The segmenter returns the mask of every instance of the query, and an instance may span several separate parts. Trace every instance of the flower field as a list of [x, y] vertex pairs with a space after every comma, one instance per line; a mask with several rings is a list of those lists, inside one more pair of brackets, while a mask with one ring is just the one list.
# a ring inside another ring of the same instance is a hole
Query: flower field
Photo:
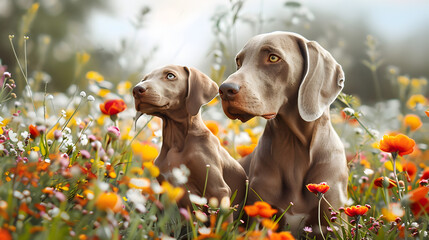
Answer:
[[[15, 69], [7, 67], [13, 63], [0, 62], [0, 239], [38, 239], [42, 240], [65, 239], [185, 239], [294, 239], [288, 228], [280, 229], [272, 216], [278, 211], [263, 200], [242, 208], [230, 205], [231, 199], [220, 201], [190, 194], [193, 209], [178, 208], [176, 203], [186, 191], [173, 183], [186, 183], [190, 171], [184, 165], [174, 170], [172, 175], [173, 182], [157, 182], [156, 177], [161, 173], [153, 162], [161, 149], [162, 121], [158, 118], [144, 115], [136, 119], [132, 90], [136, 83], [128, 80], [113, 83], [97, 69], [86, 69], [92, 57], [86, 52], [76, 52], [75, 79], [87, 83], [84, 89], [73, 83], [62, 92], [47, 92], [47, 82], [35, 73], [28, 73], [27, 59], [18, 57], [31, 39], [25, 36], [21, 47], [14, 49], [22, 40], [10, 34], [9, 41], [19, 67]], [[401, 73], [394, 67], [388, 67], [386, 76], [395, 91], [395, 98], [363, 106], [359, 98], [342, 93], [331, 107], [331, 120], [345, 147], [349, 166], [348, 199], [347, 205], [339, 209], [332, 209], [329, 216], [319, 216], [331, 225], [323, 230], [325, 239], [428, 239], [429, 187], [429, 102], [425, 95], [428, 80]], [[257, 144], [266, 120], [254, 118], [245, 123], [227, 118], [223, 113], [218, 96], [202, 108], [202, 116], [207, 126], [234, 158], [238, 159], [251, 153]], [[321, 201], [326, 201], [324, 194], [330, 190], [326, 183], [314, 183], [306, 186]], [[225, 220], [235, 211], [257, 218], [251, 224], [245, 219], [230, 223]], [[369, 54], [369, 60], [363, 60], [371, 73], [381, 69], [376, 58]], [[211, 77], [219, 83], [228, 76], [223, 76], [225, 68], [212, 68]], [[312, 233], [320, 231], [306, 225], [298, 238], [315, 239]], [[371, 54], [374, 39], [369, 36], [366, 43]]]

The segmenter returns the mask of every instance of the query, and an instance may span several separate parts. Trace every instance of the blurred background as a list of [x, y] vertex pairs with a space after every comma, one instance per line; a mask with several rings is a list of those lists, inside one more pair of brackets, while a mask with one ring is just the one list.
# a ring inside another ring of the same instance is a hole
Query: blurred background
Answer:
[[[141, 76], [155, 68], [168, 64], [179, 64], [198, 68], [220, 83], [235, 70], [235, 56], [249, 38], [257, 34], [279, 30], [296, 32], [309, 39], [317, 41], [332, 54], [343, 67], [346, 74], [346, 82], [344, 92], [358, 96], [362, 102], [372, 102], [396, 97], [398, 90], [396, 79], [400, 76], [419, 79], [425, 84], [429, 71], [429, 49], [428, 45], [429, 1], [420, 0], [374, 0], [352, 1], [332, 0], [318, 1], [314, 0], [300, 1], [272, 0], [193, 0], [171, 1], [128, 0], [122, 1], [108, 0], [0, 0], [0, 65], [6, 65], [8, 71], [14, 74], [19, 89], [25, 86], [15, 59], [10, 40], [14, 43], [19, 58], [24, 62], [27, 55], [29, 81], [47, 83], [47, 91], [62, 91], [74, 83], [84, 90], [88, 83], [85, 73], [92, 70], [98, 71], [109, 81], [115, 83], [126, 80], [136, 83]], [[24, 36], [30, 37], [25, 41]]]

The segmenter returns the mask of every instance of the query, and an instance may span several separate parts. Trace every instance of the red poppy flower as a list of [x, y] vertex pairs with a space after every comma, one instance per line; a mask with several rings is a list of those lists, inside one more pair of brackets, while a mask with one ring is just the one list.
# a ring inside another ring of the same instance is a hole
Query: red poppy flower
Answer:
[[356, 205], [357, 206], [353, 206], [345, 208], [345, 212], [348, 216], [352, 217], [357, 216], [361, 216], [365, 214], [368, 210], [368, 207], [364, 206]]
[[423, 170], [422, 175], [420, 178], [420, 180], [429, 179], [429, 168], [425, 168], [427, 169]]
[[386, 152], [394, 153], [398, 153], [401, 156], [409, 154], [413, 152], [413, 149], [415, 145], [416, 144], [414, 140], [402, 134], [397, 134], [399, 135], [392, 136], [388, 135], [384, 135], [382, 140], [380, 142], [380, 150]]
[[32, 125], [30, 125], [29, 128], [30, 135], [32, 139], [34, 139], [40, 135], [40, 131], [38, 130], [36, 126]]
[[419, 187], [415, 189], [409, 192], [408, 192], [407, 196], [409, 197], [410, 204], [410, 208], [413, 213], [416, 217], [418, 217], [422, 214], [427, 213], [429, 213], [429, 200], [427, 197], [428, 191], [429, 193], [429, 188], [427, 187]]
[[264, 218], [268, 218], [272, 217], [273, 214], [277, 213], [277, 211], [276, 209], [272, 209], [270, 205], [268, 203], [260, 201], [258, 201], [253, 204], [255, 205], [249, 205], [244, 207], [245, 212], [251, 217], [260, 216]]
[[307, 189], [311, 192], [316, 194], [316, 195], [320, 193], [323, 194], [324, 194], [328, 191], [330, 187], [326, 182], [323, 182], [319, 184], [310, 184], [306, 185]]
[[397, 186], [396, 182], [393, 180], [387, 177], [380, 177], [374, 180], [374, 185], [378, 187], [389, 188], [389, 189]]
[[125, 110], [126, 109], [126, 105], [124, 101], [121, 99], [111, 99], [113, 100], [108, 100], [104, 102], [105, 103], [99, 105], [100, 109], [102, 113], [110, 116], [113, 115], [115, 115]]

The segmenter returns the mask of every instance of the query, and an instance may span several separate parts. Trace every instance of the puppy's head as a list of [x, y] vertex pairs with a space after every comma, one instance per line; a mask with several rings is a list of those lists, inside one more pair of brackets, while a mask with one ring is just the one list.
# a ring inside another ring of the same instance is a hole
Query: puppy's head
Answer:
[[135, 102], [135, 107], [138, 112], [158, 116], [169, 116], [178, 111], [187, 113], [192, 116], [197, 114], [201, 106], [209, 101], [216, 96], [218, 89], [217, 84], [207, 76], [196, 69], [174, 65], [169, 65], [162, 68], [154, 70], [143, 78], [143, 80], [136, 85], [133, 90], [133, 94]]
[[341, 67], [325, 49], [315, 42], [309, 41], [298, 34], [283, 32], [274, 32], [253, 37], [236, 56], [237, 71], [229, 76], [227, 80], [220, 86], [219, 90], [222, 100], [222, 104], [224, 111], [229, 118], [238, 119], [244, 122], [255, 116], [261, 116], [267, 119], [272, 119], [278, 114], [281, 108], [290, 104], [298, 104], [299, 114], [304, 121], [313, 121], [320, 117], [324, 111], [335, 99], [343, 87], [344, 75]]

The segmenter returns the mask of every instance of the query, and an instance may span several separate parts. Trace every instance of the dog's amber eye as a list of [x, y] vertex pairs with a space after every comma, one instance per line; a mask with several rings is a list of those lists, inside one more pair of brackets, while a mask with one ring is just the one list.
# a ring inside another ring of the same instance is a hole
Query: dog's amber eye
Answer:
[[274, 63], [279, 61], [280, 59], [281, 58], [276, 55], [272, 54], [268, 56], [270, 57], [268, 58], [269, 62]]
[[166, 77], [167, 77], [168, 80], [171, 80], [175, 78], [176, 76], [174, 74], [170, 73], [168, 73]]

